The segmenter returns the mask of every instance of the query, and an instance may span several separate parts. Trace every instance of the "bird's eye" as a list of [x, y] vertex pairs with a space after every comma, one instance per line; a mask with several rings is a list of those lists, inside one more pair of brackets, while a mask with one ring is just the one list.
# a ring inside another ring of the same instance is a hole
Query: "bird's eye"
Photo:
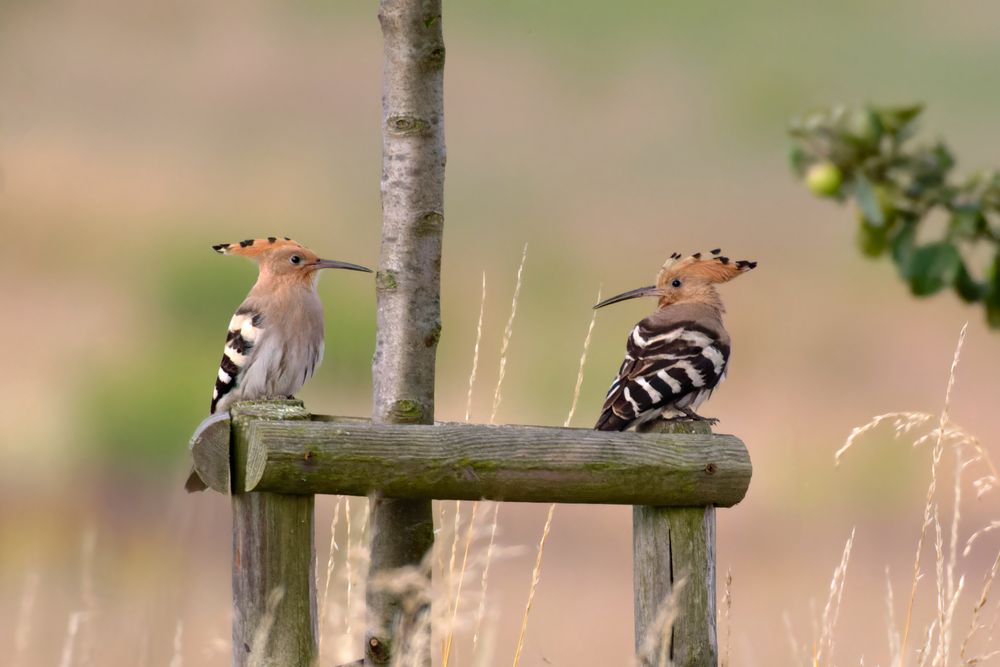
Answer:
[[290, 262], [294, 265], [298, 265], [301, 261], [301, 257], [297, 255], [292, 255], [290, 258]]
[[682, 283], [680, 279], [674, 279], [671, 284], [675, 289], [680, 287]]

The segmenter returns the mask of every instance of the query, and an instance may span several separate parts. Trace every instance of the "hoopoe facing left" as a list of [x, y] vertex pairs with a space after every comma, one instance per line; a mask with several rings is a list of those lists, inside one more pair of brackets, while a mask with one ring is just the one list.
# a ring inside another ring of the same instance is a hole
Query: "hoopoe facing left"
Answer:
[[724, 307], [715, 285], [726, 282], [756, 267], [756, 261], [732, 261], [716, 248], [706, 258], [700, 252], [684, 258], [676, 252], [666, 261], [657, 275], [656, 284], [622, 293], [598, 303], [595, 308], [642, 296], [658, 297], [657, 310], [634, 326], [627, 340], [625, 357], [617, 376], [611, 385], [595, 429], [621, 431], [658, 418], [715, 421], [698, 415], [695, 411], [725, 377], [730, 351], [730, 337], [723, 324]]
[[[212, 414], [224, 412], [236, 401], [275, 398], [291, 398], [313, 374], [321, 361], [324, 349], [324, 324], [322, 304], [316, 290], [320, 270], [332, 268], [371, 272], [369, 268], [345, 262], [321, 259], [312, 251], [289, 238], [267, 237], [211, 246], [219, 254], [244, 256], [258, 263], [259, 273], [256, 283], [230, 320], [224, 351], [213, 389], [210, 410]], [[202, 490], [207, 487], [193, 469], [185, 486], [189, 492]]]

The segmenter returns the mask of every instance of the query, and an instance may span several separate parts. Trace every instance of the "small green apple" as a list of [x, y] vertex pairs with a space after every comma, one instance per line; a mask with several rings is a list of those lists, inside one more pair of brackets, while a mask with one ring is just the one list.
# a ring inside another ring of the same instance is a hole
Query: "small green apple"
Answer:
[[843, 174], [837, 165], [829, 161], [822, 161], [813, 164], [808, 169], [805, 176], [806, 186], [816, 195], [829, 197], [837, 194], [843, 181]]

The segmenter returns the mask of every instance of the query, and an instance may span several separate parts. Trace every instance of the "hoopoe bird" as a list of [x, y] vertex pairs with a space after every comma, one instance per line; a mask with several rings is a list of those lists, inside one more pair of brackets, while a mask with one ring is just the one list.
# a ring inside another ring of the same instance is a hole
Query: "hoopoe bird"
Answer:
[[[232, 403], [242, 400], [293, 397], [313, 374], [321, 361], [324, 349], [324, 324], [322, 304], [316, 290], [320, 270], [332, 268], [371, 272], [369, 268], [345, 262], [321, 259], [312, 251], [289, 238], [267, 237], [211, 246], [219, 254], [244, 256], [258, 263], [259, 273], [256, 283], [230, 320], [223, 354], [212, 394], [210, 411], [213, 415], [227, 411]], [[185, 486], [188, 491], [200, 491], [207, 487], [193, 469]]]
[[695, 411], [725, 377], [730, 351], [730, 337], [723, 324], [724, 307], [715, 285], [726, 282], [756, 267], [756, 261], [732, 261], [716, 248], [706, 258], [699, 252], [685, 258], [676, 252], [666, 261], [657, 275], [656, 284], [622, 293], [598, 303], [595, 308], [638, 297], [653, 296], [658, 298], [657, 310], [634, 326], [627, 339], [625, 358], [609, 390], [595, 429], [621, 431], [658, 418], [709, 421], [713, 423], [718, 420], [699, 416]]

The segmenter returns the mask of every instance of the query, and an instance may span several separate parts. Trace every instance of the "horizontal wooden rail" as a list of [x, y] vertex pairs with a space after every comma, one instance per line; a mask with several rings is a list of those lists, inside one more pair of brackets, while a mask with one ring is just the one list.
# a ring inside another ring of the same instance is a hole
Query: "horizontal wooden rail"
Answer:
[[237, 491], [262, 491], [290, 494], [382, 495], [386, 497], [616, 504], [673, 506], [736, 505], [746, 493], [752, 472], [748, 451], [739, 439], [730, 435], [683, 435], [660, 433], [612, 433], [581, 429], [463, 424], [409, 425], [373, 424], [360, 421], [253, 421], [234, 423], [247, 447], [245, 468], [233, 476], [246, 481]]

